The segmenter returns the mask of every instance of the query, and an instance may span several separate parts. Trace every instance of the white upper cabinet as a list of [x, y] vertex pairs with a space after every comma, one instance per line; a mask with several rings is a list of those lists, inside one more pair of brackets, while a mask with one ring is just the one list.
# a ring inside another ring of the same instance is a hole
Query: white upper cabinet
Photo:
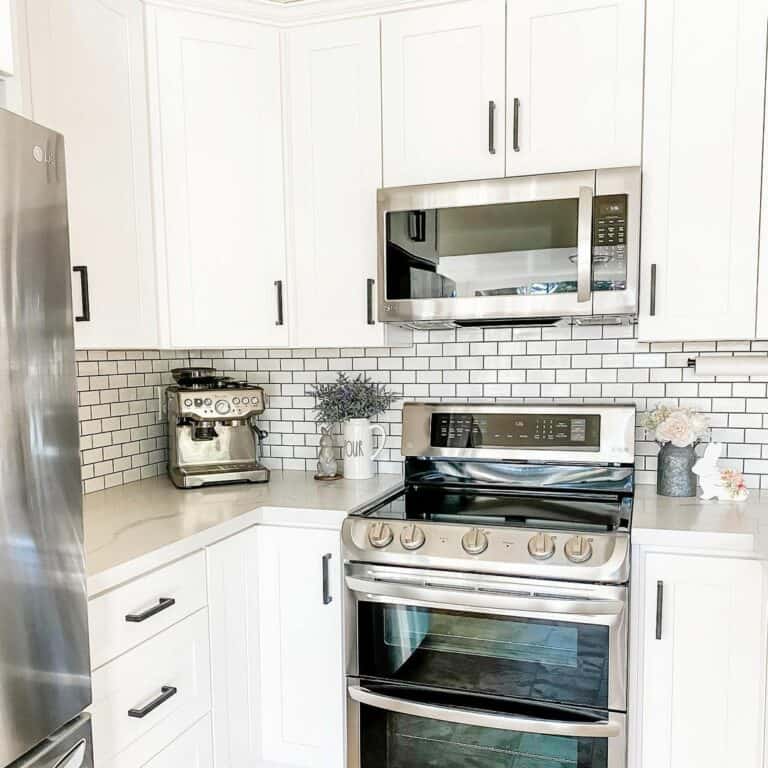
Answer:
[[642, 340], [704, 340], [753, 338], [755, 330], [766, 51], [766, 0], [735, 0], [725, 3], [702, 3], [697, 0], [648, 0], [646, 48], [641, 309], [639, 333]]
[[156, 184], [158, 257], [161, 261], [161, 297], [169, 315], [161, 320], [163, 342], [173, 347], [278, 346], [288, 343], [287, 323], [281, 79], [279, 32], [273, 28], [239, 20], [159, 8], [148, 10], [150, 29], [150, 97], [153, 134], [153, 168]]
[[503, 177], [505, 170], [505, 0], [467, 0], [457, 3], [384, 15], [381, 22], [382, 61], [384, 185], [388, 187], [436, 182]]
[[[76, 346], [83, 348], [155, 347], [158, 343], [157, 298], [151, 215], [151, 195], [146, 97], [144, 31], [141, 3], [134, 0], [28, 0], [30, 59], [34, 120], [64, 133], [67, 171], [71, 264], [82, 269], [73, 275], [73, 302], [75, 315], [81, 318], [87, 300], [91, 317], [75, 323]], [[82, 296], [80, 277], [87, 275], [88, 292]]]
[[385, 327], [376, 323], [377, 307], [375, 282], [377, 265], [376, 191], [382, 184], [379, 33], [378, 18], [365, 18], [292, 30], [287, 35], [289, 107], [289, 209], [292, 228], [291, 257], [291, 346], [319, 347], [340, 346], [348, 347], [379, 346], [384, 342]]
[[507, 7], [507, 176], [515, 175], [640, 165], [641, 153], [644, 1], [640, 0], [514, 0]]
[[9, 77], [14, 74], [14, 51], [11, 18], [11, 11], [10, 0], [0, 0], [0, 78]]
[[641, 637], [643, 671], [638, 681], [643, 704], [638, 714], [642, 756], [636, 768], [759, 768], [762, 764], [762, 742], [765, 688], [765, 623], [763, 594], [764, 566], [758, 561], [650, 553], [646, 558], [642, 596], [644, 615]]

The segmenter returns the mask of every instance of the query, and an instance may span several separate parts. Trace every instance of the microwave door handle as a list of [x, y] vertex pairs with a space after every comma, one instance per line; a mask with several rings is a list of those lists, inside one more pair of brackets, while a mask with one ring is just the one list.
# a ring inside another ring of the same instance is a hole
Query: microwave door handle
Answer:
[[453, 590], [448, 587], [430, 585], [426, 587], [371, 579], [347, 575], [346, 584], [351, 591], [359, 596], [379, 597], [426, 605], [439, 603], [443, 605], [481, 612], [489, 612], [501, 614], [520, 613], [600, 617], [618, 616], [623, 613], [625, 606], [621, 600], [589, 598], [549, 598], [537, 595], [527, 596], [471, 590]]
[[584, 186], [579, 188], [578, 214], [577, 286], [577, 302], [582, 303], [590, 301], [592, 292], [592, 236], [593, 198], [594, 192], [591, 187]]
[[543, 735], [582, 738], [608, 738], [621, 736], [621, 725], [616, 720], [610, 719], [589, 723], [530, 718], [458, 708], [439, 706], [397, 698], [374, 692], [360, 686], [348, 686], [349, 697], [358, 703], [391, 712], [464, 725]]

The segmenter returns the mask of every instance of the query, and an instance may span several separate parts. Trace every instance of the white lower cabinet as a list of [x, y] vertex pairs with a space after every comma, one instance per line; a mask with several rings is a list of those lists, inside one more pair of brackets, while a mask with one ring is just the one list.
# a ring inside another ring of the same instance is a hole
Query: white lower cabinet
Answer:
[[342, 602], [339, 531], [259, 526], [208, 548], [209, 591], [213, 669], [214, 748], [216, 768], [240, 768], [278, 765], [299, 768], [341, 768], [344, 764], [344, 712], [345, 704], [342, 628]]
[[93, 701], [91, 708], [95, 759], [98, 768], [107, 767], [117, 762], [120, 767], [141, 766], [178, 738], [180, 734], [208, 713], [211, 705], [208, 611], [203, 609], [139, 646], [97, 669], [92, 673]]
[[143, 768], [210, 768], [214, 765], [213, 760], [210, 716], [206, 716], [150, 761]]
[[761, 561], [682, 554], [649, 553], [635, 559], [635, 568], [641, 560], [640, 581], [633, 593], [641, 602], [633, 663], [641, 665], [632, 674], [634, 691], [633, 716], [637, 723], [634, 746], [631, 750], [630, 768], [757, 768], [763, 765], [763, 743], [766, 651], [764, 593], [765, 565]]

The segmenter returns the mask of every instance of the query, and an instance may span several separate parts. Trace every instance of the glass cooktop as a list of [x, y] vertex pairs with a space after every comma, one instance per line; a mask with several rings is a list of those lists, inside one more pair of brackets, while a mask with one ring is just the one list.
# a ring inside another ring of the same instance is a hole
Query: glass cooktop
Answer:
[[628, 530], [631, 523], [633, 471], [625, 468], [489, 464], [462, 462], [412, 462], [406, 463], [406, 486], [397, 495], [359, 514], [370, 518], [411, 521], [426, 521], [474, 526], [504, 526], [599, 531]]

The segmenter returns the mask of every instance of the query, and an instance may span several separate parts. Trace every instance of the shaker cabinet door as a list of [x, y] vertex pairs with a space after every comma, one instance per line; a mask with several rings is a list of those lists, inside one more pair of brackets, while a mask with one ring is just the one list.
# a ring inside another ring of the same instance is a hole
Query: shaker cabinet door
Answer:
[[641, 768], [720, 768], [730, 766], [757, 768], [762, 765], [762, 740], [765, 687], [765, 622], [763, 592], [764, 565], [757, 561], [654, 553], [646, 556], [643, 587], [642, 670], [639, 680], [643, 708], [638, 713], [642, 755]]
[[152, 229], [149, 143], [147, 112], [143, 4], [134, 0], [27, 0], [33, 119], [64, 134], [68, 194], [71, 264], [80, 269], [72, 275], [76, 346], [80, 348], [119, 348], [156, 347], [158, 343], [157, 282]]
[[[344, 731], [345, 695], [342, 630], [342, 585], [339, 531], [274, 527], [264, 526], [259, 532], [259, 580], [261, 669], [260, 674], [262, 757], [265, 764], [289, 765], [298, 768], [338, 768], [344, 765]], [[327, 568], [327, 592], [324, 596], [323, 568]]]
[[640, 0], [516, 0], [507, 6], [507, 176], [640, 165], [641, 149], [644, 1]]
[[376, 193], [382, 182], [379, 33], [378, 18], [365, 18], [292, 30], [287, 35], [289, 123], [289, 164], [292, 181], [288, 195], [292, 216], [292, 292], [291, 345], [301, 347], [349, 347], [382, 346], [386, 328], [376, 322], [376, 262], [377, 256]]
[[505, 0], [466, 0], [462, 2], [384, 15], [381, 22], [382, 57], [384, 185], [388, 187], [436, 182], [503, 177], [505, 165]]
[[169, 311], [162, 326], [165, 341], [172, 347], [267, 347], [287, 344], [285, 237], [283, 183], [282, 114], [279, 30], [248, 22], [163, 8], [148, 10], [151, 45], [149, 53], [151, 111], [156, 192], [158, 256], [162, 267], [161, 293]]
[[643, 183], [641, 304], [639, 336], [642, 340], [681, 340], [752, 339], [755, 333], [766, 54], [766, 3], [762, 0], [735, 0], [725, 3], [702, 3], [697, 0], [647, 0]]

